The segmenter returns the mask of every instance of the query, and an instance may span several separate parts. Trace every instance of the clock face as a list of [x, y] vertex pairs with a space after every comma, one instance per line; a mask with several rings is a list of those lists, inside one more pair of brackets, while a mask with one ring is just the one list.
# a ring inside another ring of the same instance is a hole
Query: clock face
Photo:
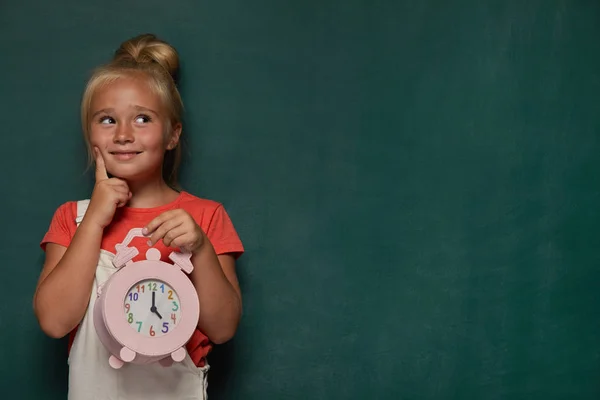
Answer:
[[169, 334], [176, 326], [180, 320], [181, 310], [179, 297], [173, 288], [163, 281], [155, 279], [149, 279], [138, 282], [128, 290], [124, 302], [124, 317], [132, 328], [137, 332], [142, 335], [150, 337], [160, 337]]

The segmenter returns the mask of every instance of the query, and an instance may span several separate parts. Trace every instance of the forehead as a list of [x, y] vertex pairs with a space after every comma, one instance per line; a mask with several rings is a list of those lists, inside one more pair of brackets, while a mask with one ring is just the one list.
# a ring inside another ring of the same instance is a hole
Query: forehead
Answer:
[[92, 98], [91, 105], [91, 111], [106, 108], [111, 108], [116, 110], [117, 112], [138, 107], [142, 107], [149, 108], [158, 112], [162, 111], [161, 100], [159, 95], [152, 88], [148, 80], [141, 77], [119, 77], [118, 79], [104, 84], [97, 88]]

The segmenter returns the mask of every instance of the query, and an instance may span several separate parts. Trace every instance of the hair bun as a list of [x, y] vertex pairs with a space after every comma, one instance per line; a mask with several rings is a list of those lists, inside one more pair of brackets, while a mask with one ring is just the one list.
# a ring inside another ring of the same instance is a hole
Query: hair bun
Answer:
[[120, 47], [116, 50], [113, 62], [134, 62], [139, 64], [146, 63], [157, 63], [168, 72], [176, 82], [179, 68], [179, 57], [177, 51], [171, 45], [152, 34], [142, 34], [126, 41], [122, 43]]

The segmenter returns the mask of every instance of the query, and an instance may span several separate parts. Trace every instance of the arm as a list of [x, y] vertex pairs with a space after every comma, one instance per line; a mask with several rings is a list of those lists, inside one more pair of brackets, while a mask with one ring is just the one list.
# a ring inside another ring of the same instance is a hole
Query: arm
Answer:
[[99, 255], [104, 228], [110, 224], [117, 207], [123, 207], [132, 196], [125, 181], [115, 178], [109, 179], [102, 156], [96, 148], [96, 183], [87, 212], [72, 238], [68, 248], [50, 242], [46, 248], [46, 260], [34, 296], [34, 311], [42, 329], [48, 335], [55, 338], [61, 338], [74, 329], [84, 316], [88, 305]]
[[226, 342], [234, 336], [242, 313], [242, 306], [241, 293], [235, 269], [235, 258], [229, 254], [217, 256], [212, 245], [206, 237], [204, 243], [192, 257], [192, 262], [194, 269], [191, 274], [191, 279], [197, 291], [201, 307], [201, 311], [198, 326], [209, 338], [213, 342], [217, 344]]
[[[74, 329], [84, 316], [89, 300], [97, 262], [97, 257], [90, 257], [90, 254], [99, 254], [103, 230], [93, 223], [86, 223], [85, 217], [74, 235], [72, 242], [68, 248], [54, 243], [49, 243], [46, 248], [46, 259], [36, 289], [34, 297], [34, 312], [43, 331], [52, 338], [61, 338]], [[70, 296], [64, 296], [67, 292]]]

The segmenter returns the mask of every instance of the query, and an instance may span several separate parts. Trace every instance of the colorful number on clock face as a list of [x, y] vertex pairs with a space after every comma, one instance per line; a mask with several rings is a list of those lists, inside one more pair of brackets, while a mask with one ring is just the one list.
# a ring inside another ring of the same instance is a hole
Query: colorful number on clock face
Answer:
[[138, 282], [127, 292], [124, 303], [124, 307], [125, 317], [130, 326], [142, 335], [150, 337], [158, 337], [163, 336], [172, 331], [180, 320], [181, 310], [179, 299], [174, 289], [164, 282], [150, 279]]

